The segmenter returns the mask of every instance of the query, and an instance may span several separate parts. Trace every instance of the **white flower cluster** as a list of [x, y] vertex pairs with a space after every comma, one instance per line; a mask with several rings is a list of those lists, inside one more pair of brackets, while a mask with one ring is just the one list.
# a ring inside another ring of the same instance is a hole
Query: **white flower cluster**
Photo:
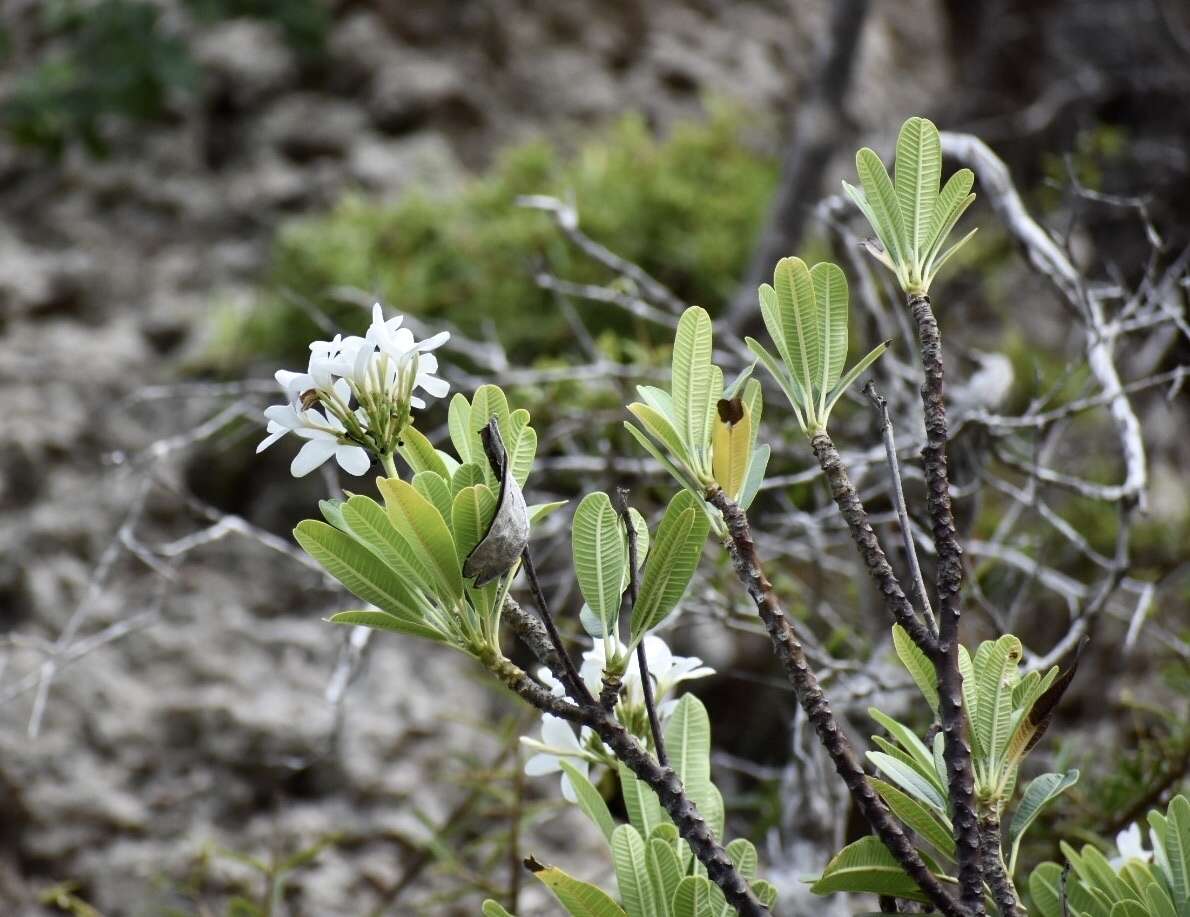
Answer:
[[[527, 760], [524, 770], [527, 775], [538, 776], [562, 771], [561, 761], [564, 757], [584, 776], [588, 775], [591, 764], [602, 760], [590, 750], [592, 732], [584, 726], [577, 738], [570, 723], [549, 714], [543, 714], [540, 740], [522, 736], [521, 742], [536, 753]], [[664, 722], [677, 704], [677, 698], [667, 699], [680, 683], [714, 674], [714, 669], [703, 665], [701, 658], [675, 656], [662, 638], [649, 634], [643, 641], [649, 674], [654, 683], [654, 693], [659, 718]], [[584, 653], [579, 675], [593, 695], [598, 696], [602, 686], [602, 675], [606, 662], [603, 640], [596, 640], [592, 649]], [[644, 696], [637, 657], [633, 652], [629, 666], [622, 679], [623, 689], [621, 704], [644, 707]], [[547, 668], [541, 668], [537, 675], [556, 697], [565, 694], [563, 687]], [[563, 773], [561, 784], [563, 796], [572, 803], [576, 801], [575, 792], [568, 777]], [[616, 650], [621, 657], [627, 653], [626, 647], [618, 643]]]
[[1153, 851], [1144, 849], [1142, 830], [1136, 822], [1117, 834], [1116, 843], [1118, 855], [1110, 860], [1111, 867], [1118, 870], [1129, 862], [1134, 860], [1144, 863], [1152, 862], [1153, 856]]
[[365, 474], [372, 464], [371, 453], [389, 462], [412, 410], [426, 407], [423, 399], [412, 393], [419, 388], [429, 397], [444, 397], [450, 384], [434, 375], [439, 365], [433, 352], [450, 338], [446, 331], [419, 342], [408, 328], [402, 328], [403, 316], [385, 320], [380, 303], [373, 305], [372, 322], [364, 337], [336, 335], [331, 341], [313, 341], [307, 370], [302, 373], [280, 370], [274, 376], [286, 395], [286, 403], [266, 408], [267, 435], [257, 448], [258, 454], [290, 431], [306, 441], [290, 465], [293, 476], [302, 477], [333, 457], [344, 471], [357, 476]]

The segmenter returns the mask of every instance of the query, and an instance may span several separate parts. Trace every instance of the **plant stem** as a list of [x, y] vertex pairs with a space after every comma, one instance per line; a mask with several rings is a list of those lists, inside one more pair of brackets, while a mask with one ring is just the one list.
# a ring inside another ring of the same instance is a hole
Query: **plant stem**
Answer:
[[886, 460], [890, 473], [890, 488], [910, 572], [913, 597], [921, 611], [933, 636], [937, 636], [938, 628], [926, 589], [910, 524], [896, 449], [894, 433], [886, 399], [879, 392], [870, 379], [862, 389], [872, 402], [878, 413], [886, 456]]
[[999, 815], [993, 811], [981, 816], [979, 820], [980, 843], [982, 854], [984, 876], [990, 888], [1001, 917], [1025, 917], [1025, 909], [1020, 905], [1016, 890], [1007, 869], [1002, 852], [1002, 839]]
[[829, 484], [833, 498], [842, 516], [847, 523], [853, 540], [893, 619], [905, 629], [916, 644], [930, 656], [937, 651], [937, 642], [927, 626], [918, 618], [886, 556], [871, 525], [866, 511], [848, 475], [842, 459], [828, 434], [821, 431], [812, 438], [812, 448]]
[[[595, 702], [575, 704], [555, 696], [494, 650], [489, 650], [479, 658], [501, 682], [538, 709], [591, 728], [625, 765], [654, 791], [681, 834], [707, 871], [707, 875], [723, 892], [727, 900], [742, 917], [766, 917], [768, 911], [755, 896], [684, 791], [681, 781], [670, 767], [658, 763], [612, 714]], [[508, 601], [503, 612], [514, 630], [541, 661], [561, 679], [562, 663], [541, 623], [514, 602]]]
[[558, 677], [567, 688], [569, 693], [581, 704], [594, 704], [595, 700], [586, 686], [565, 649], [558, 631], [555, 626], [546, 600], [540, 585], [529, 548], [527, 546], [522, 555], [523, 566], [544, 627], [550, 641], [561, 664], [561, 673]]
[[381, 453], [380, 458], [381, 462], [388, 477], [393, 479], [398, 478], [398, 473], [393, 455], [390, 451], [389, 453]]
[[728, 528], [728, 547], [737, 575], [751, 596], [768, 631], [775, 651], [806, 715], [848, 789], [858, 809], [903, 868], [945, 917], [969, 917], [930, 871], [902, 827], [869, 782], [850, 744], [835, 718], [810, 666], [794, 629], [786, 617], [761, 566], [746, 515], [718, 486], [711, 486], [705, 498], [721, 512]]
[[958, 542], [950, 498], [946, 451], [948, 431], [944, 397], [944, 373], [940, 332], [928, 296], [916, 293], [909, 298], [909, 307], [916, 325], [925, 379], [921, 389], [927, 442], [922, 452], [927, 494], [927, 504], [937, 556], [936, 592], [939, 605], [939, 637], [934, 662], [938, 675], [941, 725], [945, 741], [944, 751], [955, 840], [961, 904], [976, 916], [983, 914], [982, 873], [978, 827], [974, 806], [974, 784], [971, 753], [965, 734], [966, 723], [962, 702], [962, 676], [958, 668], [960, 599], [963, 576], [962, 549]]
[[[639, 672], [645, 704], [658, 762], [663, 766], [667, 766], [668, 762], [662, 729], [656, 707], [652, 682], [648, 666], [643, 638], [636, 649]], [[635, 605], [639, 588], [637, 562], [637, 533], [631, 517], [627, 500], [629, 490], [617, 487], [616, 497], [617, 509], [625, 526], [628, 552], [629, 579], [628, 590], [629, 603], [627, 611], [630, 617]]]

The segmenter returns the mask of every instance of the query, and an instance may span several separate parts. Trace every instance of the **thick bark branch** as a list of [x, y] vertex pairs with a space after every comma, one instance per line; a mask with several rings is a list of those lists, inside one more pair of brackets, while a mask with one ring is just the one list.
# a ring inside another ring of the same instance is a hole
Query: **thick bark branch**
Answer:
[[990, 813], [980, 817], [979, 827], [984, 876], [992, 892], [993, 898], [1002, 917], [1025, 917], [1026, 912], [1019, 902], [1015, 887], [1007, 871], [1002, 852], [1002, 841], [1000, 823], [998, 815]]
[[[538, 709], [590, 727], [625, 765], [654, 791], [682, 836], [707, 870], [708, 878], [722, 890], [728, 901], [742, 917], [766, 917], [769, 912], [757, 899], [685, 792], [676, 772], [653, 759], [637, 739], [597, 702], [574, 704], [554, 696], [508, 660], [493, 652], [482, 662], [509, 688]], [[508, 601], [504, 607], [504, 617], [529, 648], [559, 679], [565, 670], [542, 623], [514, 602]]]
[[867, 569], [883, 599], [884, 605], [895, 621], [903, 627], [918, 646], [929, 655], [937, 653], [937, 643], [929, 628], [917, 616], [886, 556], [872, 527], [865, 509], [848, 475], [842, 459], [828, 434], [824, 432], [815, 435], [812, 440], [812, 448], [826, 477], [834, 500], [849, 529]]
[[775, 651], [804, 711], [861, 813], [900, 864], [945, 917], [967, 917], [966, 913], [929, 870], [902, 827], [876, 792], [864, 773], [849, 742], [836, 721], [798, 639], [761, 567], [746, 515], [719, 487], [711, 487], [705, 498], [721, 512], [728, 528], [728, 547], [737, 575], [751, 596], [768, 631]]
[[927, 441], [922, 451], [927, 495], [927, 505], [937, 556], [936, 592], [939, 606], [939, 638], [933, 659], [938, 676], [941, 726], [945, 741], [944, 751], [958, 863], [960, 902], [975, 915], [983, 914], [982, 874], [978, 828], [974, 807], [974, 781], [971, 754], [965, 733], [966, 722], [962, 702], [962, 677], [958, 667], [960, 599], [963, 577], [962, 550], [958, 542], [950, 498], [946, 451], [948, 433], [944, 394], [944, 374], [940, 332], [927, 295], [911, 295], [908, 304], [917, 329], [925, 379], [921, 390]]

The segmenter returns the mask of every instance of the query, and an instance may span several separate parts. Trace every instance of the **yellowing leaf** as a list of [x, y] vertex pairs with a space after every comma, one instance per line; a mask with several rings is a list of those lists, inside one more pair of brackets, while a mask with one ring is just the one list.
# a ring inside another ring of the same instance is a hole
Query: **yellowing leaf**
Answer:
[[731, 499], [738, 500], [748, 469], [753, 438], [751, 412], [747, 404], [740, 399], [729, 401], [721, 400], [715, 421], [712, 442], [712, 469], [714, 479]]

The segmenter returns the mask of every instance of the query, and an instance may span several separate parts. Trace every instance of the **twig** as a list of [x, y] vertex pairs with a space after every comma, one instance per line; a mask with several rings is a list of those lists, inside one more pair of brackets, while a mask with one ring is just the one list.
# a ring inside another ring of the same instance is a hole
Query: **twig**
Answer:
[[[651, 677], [648, 667], [644, 643], [643, 639], [637, 646], [637, 661], [644, 699], [658, 761], [663, 767], [668, 765], [663, 733], [656, 707]], [[628, 490], [621, 487], [616, 490], [617, 508], [626, 530], [628, 553], [629, 579], [628, 590], [629, 603], [627, 611], [630, 615], [634, 608], [638, 593], [637, 544], [637, 536], [627, 502]]]
[[1002, 852], [1002, 840], [999, 816], [993, 812], [988, 812], [981, 817], [979, 822], [980, 840], [983, 862], [983, 872], [1001, 917], [1025, 917], [1025, 909], [1021, 906], [1015, 888], [1007, 871]]
[[965, 720], [962, 698], [962, 676], [958, 668], [960, 600], [963, 576], [962, 550], [958, 542], [951, 504], [946, 452], [948, 437], [944, 393], [944, 375], [940, 332], [927, 295], [911, 295], [908, 306], [917, 328], [925, 380], [921, 389], [927, 439], [922, 454], [927, 487], [927, 504], [937, 556], [936, 592], [939, 604], [939, 636], [934, 661], [938, 676], [939, 712], [945, 743], [944, 752], [957, 855], [960, 898], [964, 907], [977, 916], [984, 912], [978, 827], [974, 804], [974, 778], [970, 748], [965, 737]]
[[899, 460], [897, 456], [894, 433], [889, 413], [887, 400], [877, 390], [873, 381], [869, 380], [862, 390], [872, 402], [878, 414], [890, 477], [889, 487], [902, 536], [907, 562], [909, 566], [914, 599], [924, 615], [930, 631], [936, 637], [938, 629], [921, 570], [903, 491]]
[[882, 597], [884, 605], [894, 620], [904, 628], [919, 647], [928, 654], [937, 654], [937, 640], [929, 628], [918, 618], [884, 552], [839, 454], [828, 434], [822, 432], [812, 437], [812, 448], [831, 489], [832, 496], [841, 515], [846, 522], [866, 567]]
[[707, 490], [706, 499], [721, 512], [728, 528], [727, 546], [737, 575], [749, 593], [768, 631], [775, 651], [806, 715], [861, 813], [892, 854], [940, 912], [947, 917], [967, 917], [966, 913], [928, 868], [901, 826], [869, 782], [846, 736], [840, 728], [808, 662], [797, 634], [785, 615], [761, 566], [745, 513], [717, 486]]
[[[538, 709], [591, 728], [625, 765], [654, 791], [681, 834], [706, 869], [708, 878], [722, 889], [727, 901], [744, 917], [764, 917], [769, 913], [755, 896], [684, 791], [680, 780], [672, 769], [657, 762], [637, 740], [607, 711], [596, 702], [575, 704], [557, 697], [531, 679], [515, 665], [491, 649], [480, 659], [505, 685]], [[525, 613], [516, 603], [505, 603], [504, 615], [529, 648], [561, 680], [563, 671], [560, 659], [541, 623]]]

